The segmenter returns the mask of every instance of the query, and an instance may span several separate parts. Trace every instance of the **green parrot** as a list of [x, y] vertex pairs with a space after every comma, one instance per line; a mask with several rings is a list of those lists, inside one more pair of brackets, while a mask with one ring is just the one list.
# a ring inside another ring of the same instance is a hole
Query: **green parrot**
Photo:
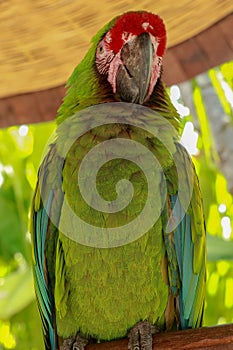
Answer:
[[32, 243], [35, 290], [42, 323], [46, 350], [82, 350], [90, 342], [104, 342], [128, 336], [130, 350], [152, 350], [152, 335], [158, 331], [199, 327], [202, 323], [206, 280], [206, 243], [202, 201], [197, 176], [192, 162], [186, 150], [179, 142], [180, 117], [171, 102], [161, 79], [163, 57], [166, 44], [166, 33], [164, 24], [160, 16], [144, 11], [131, 11], [114, 18], [94, 36], [91, 47], [82, 61], [75, 69], [68, 82], [66, 95], [57, 115], [57, 128], [55, 141], [51, 143], [38, 172], [38, 180], [32, 204]]

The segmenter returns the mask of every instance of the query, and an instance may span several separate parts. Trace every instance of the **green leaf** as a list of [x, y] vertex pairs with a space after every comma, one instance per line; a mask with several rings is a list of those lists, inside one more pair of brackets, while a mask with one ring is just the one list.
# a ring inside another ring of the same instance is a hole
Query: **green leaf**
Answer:
[[33, 282], [32, 273], [31, 269], [29, 267], [25, 267], [9, 274], [5, 277], [1, 279], [0, 292], [0, 319], [4, 320], [8, 319], [14, 315], [19, 312], [28, 305], [30, 304], [35, 297], [34, 290]]
[[217, 236], [209, 235], [207, 235], [207, 256], [209, 261], [228, 260], [233, 260], [233, 241], [227, 241]]

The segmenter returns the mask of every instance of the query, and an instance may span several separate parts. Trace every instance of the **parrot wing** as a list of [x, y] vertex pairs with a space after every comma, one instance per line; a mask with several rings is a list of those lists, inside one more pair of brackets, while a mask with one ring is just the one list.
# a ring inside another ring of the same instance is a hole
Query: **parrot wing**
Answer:
[[[61, 172], [58, 168], [62, 169], [63, 163], [63, 159], [56, 155], [55, 145], [51, 145], [48, 153], [44, 159], [39, 170], [38, 180], [32, 206], [32, 241], [35, 289], [38, 306], [42, 321], [43, 331], [46, 349], [55, 350], [57, 341], [55, 322], [55, 312], [53, 292], [55, 280], [54, 272], [55, 260], [56, 242], [58, 233], [57, 228], [59, 219], [59, 215], [63, 200], [63, 194], [61, 188], [61, 181], [58, 177]], [[53, 171], [57, 168], [57, 172]]]
[[[167, 203], [168, 203], [167, 214], [172, 211], [172, 220], [178, 223], [172, 233], [165, 233], [164, 236], [168, 259], [168, 267], [170, 286], [173, 293], [178, 299], [178, 310], [180, 321], [180, 327], [183, 329], [188, 328], [192, 328], [201, 326], [204, 308], [205, 290], [205, 283], [206, 277], [205, 273], [206, 259], [205, 246], [206, 248], [205, 231], [205, 227], [202, 203], [198, 180], [193, 164], [185, 148], [181, 145], [177, 143], [177, 151], [174, 157], [176, 167], [178, 171], [173, 168], [169, 175], [168, 182], [168, 193], [170, 188], [170, 192]], [[174, 187], [176, 187], [177, 171], [179, 174], [179, 193], [174, 191]]]

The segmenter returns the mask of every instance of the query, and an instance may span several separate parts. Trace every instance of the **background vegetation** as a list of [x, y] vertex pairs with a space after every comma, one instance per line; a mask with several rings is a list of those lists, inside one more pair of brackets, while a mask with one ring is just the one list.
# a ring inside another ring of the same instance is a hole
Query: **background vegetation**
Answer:
[[[220, 130], [224, 129], [228, 134], [233, 132], [233, 115], [232, 111], [233, 97], [233, 62], [229, 62], [215, 69], [210, 70], [205, 76], [198, 77], [187, 84], [171, 88], [170, 91], [173, 102], [183, 116], [183, 125], [184, 131], [182, 139], [192, 154], [199, 177], [203, 196], [208, 237], [208, 274], [206, 308], [204, 320], [204, 325], [212, 325], [233, 322], [233, 235], [232, 231], [233, 219], [233, 179], [226, 165], [232, 154], [233, 137], [219, 139], [219, 132], [214, 129], [217, 124], [212, 118], [210, 111], [219, 111]], [[52, 122], [44, 124], [16, 126], [0, 131], [0, 349], [39, 350], [43, 349], [40, 322], [34, 296], [31, 268], [31, 250], [29, 228], [29, 210], [33, 191], [36, 182], [37, 172], [45, 145], [56, 124]], [[218, 103], [208, 104], [208, 94], [203, 83], [203, 77], [209, 81], [213, 94], [213, 100]]]

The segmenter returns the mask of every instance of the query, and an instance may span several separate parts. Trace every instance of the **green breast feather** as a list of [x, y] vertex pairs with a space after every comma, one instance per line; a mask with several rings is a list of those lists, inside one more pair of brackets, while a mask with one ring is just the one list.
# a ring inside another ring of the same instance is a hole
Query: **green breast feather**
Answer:
[[[139, 320], [147, 319], [163, 328], [165, 320], [164, 315], [168, 299], [169, 289], [167, 274], [165, 267], [165, 247], [162, 235], [162, 218], [160, 217], [147, 233], [132, 243], [107, 249], [85, 246], [71, 240], [60, 232], [58, 240], [59, 249], [57, 251], [57, 279], [55, 289], [55, 302], [57, 310], [57, 321], [58, 333], [65, 337], [77, 331], [77, 324], [83, 334], [106, 340], [125, 336], [128, 330]], [[168, 152], [160, 147], [157, 153], [158, 140], [153, 140], [152, 136], [138, 128], [127, 125], [114, 126], [110, 124], [94, 129], [82, 137], [74, 144], [66, 158], [63, 173], [63, 190], [69, 204], [80, 218], [92, 225], [111, 228], [126, 225], [137, 217], [143, 209], [147, 199], [147, 182], [142, 170], [137, 164], [143, 155], [138, 154], [132, 155], [132, 161], [121, 159], [114, 159], [106, 163], [99, 171], [97, 178], [97, 189], [101, 197], [108, 201], [116, 200], [116, 183], [123, 178], [130, 181], [134, 188], [134, 194], [130, 204], [119, 212], [106, 214], [89, 207], [82, 197], [77, 184], [78, 173], [80, 164], [84, 155], [104, 140], [105, 136], [114, 132], [116, 138], [125, 138], [127, 134], [128, 139], [140, 142], [156, 154], [166, 168], [171, 163]], [[148, 169], [153, 171], [155, 184], [154, 195], [157, 199], [156, 203], [150, 203], [160, 215], [162, 210], [161, 195], [161, 173], [152, 169]], [[61, 227], [63, 220], [70, 223], [70, 229], [73, 233], [77, 229], [71, 212], [64, 206], [61, 211]], [[86, 186], [88, 186], [88, 173], [86, 175]], [[106, 235], [105, 240], [112, 239]], [[119, 232], [119, 243], [122, 238]], [[58, 274], [62, 270], [62, 275]]]

